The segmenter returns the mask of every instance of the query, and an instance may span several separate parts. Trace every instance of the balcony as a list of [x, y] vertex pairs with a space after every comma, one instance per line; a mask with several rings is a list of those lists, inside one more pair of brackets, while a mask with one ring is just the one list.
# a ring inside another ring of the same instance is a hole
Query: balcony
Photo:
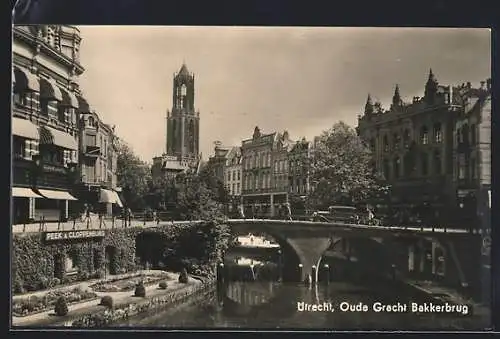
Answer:
[[100, 156], [101, 154], [101, 150], [99, 146], [92, 146], [87, 145], [85, 148], [84, 155], [87, 157], [91, 157], [96, 158]]

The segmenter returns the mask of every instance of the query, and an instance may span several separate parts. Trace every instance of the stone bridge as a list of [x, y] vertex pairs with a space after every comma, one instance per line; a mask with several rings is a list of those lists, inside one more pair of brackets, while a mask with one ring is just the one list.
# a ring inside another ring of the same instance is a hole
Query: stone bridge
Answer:
[[[386, 269], [394, 264], [410, 271], [422, 272], [427, 271], [431, 274], [437, 274], [438, 267], [446, 267], [446, 277], [454, 282], [463, 285], [468, 285], [471, 279], [479, 274], [476, 270], [480, 265], [481, 248], [481, 236], [479, 232], [471, 233], [463, 229], [453, 229], [421, 227], [392, 227], [320, 222], [249, 219], [229, 219], [228, 223], [235, 235], [242, 235], [250, 233], [257, 234], [265, 234], [273, 237], [280, 246], [284, 255], [284, 279], [291, 280], [305, 279], [311, 273], [313, 281], [317, 281], [319, 269], [323, 255], [327, 250], [338, 249], [349, 255], [356, 251], [356, 256], [361, 256], [366, 261], [375, 265], [385, 265]], [[399, 246], [399, 252], [394, 249]]]

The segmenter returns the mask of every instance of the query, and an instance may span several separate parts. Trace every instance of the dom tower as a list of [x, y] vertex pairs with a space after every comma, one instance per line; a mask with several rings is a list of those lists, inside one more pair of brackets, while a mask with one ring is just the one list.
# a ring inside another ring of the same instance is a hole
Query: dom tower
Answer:
[[194, 74], [190, 74], [184, 63], [178, 73], [174, 74], [173, 83], [173, 104], [171, 112], [167, 111], [167, 136], [166, 144], [167, 156], [176, 156], [179, 161], [193, 165], [197, 164], [199, 157], [199, 112], [195, 112], [194, 99]]
[[189, 169], [198, 169], [201, 159], [199, 152], [199, 112], [195, 111], [194, 100], [194, 75], [188, 71], [187, 67], [184, 63], [178, 73], [174, 74], [173, 81], [173, 88], [172, 107], [171, 111], [167, 111], [166, 136], [166, 153], [159, 157], [153, 158], [152, 174], [154, 180], [167, 176], [174, 176], [178, 173], [183, 172]]

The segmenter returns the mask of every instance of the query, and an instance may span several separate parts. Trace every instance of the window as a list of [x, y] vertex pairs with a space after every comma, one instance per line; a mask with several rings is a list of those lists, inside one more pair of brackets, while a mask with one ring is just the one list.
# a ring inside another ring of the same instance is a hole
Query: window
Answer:
[[427, 145], [428, 143], [428, 130], [426, 126], [424, 126], [421, 128], [420, 135], [420, 140], [422, 145]]
[[230, 194], [233, 195], [235, 194], [235, 184], [233, 183], [232, 185]]
[[408, 129], [405, 129], [404, 133], [403, 134], [403, 140], [404, 146], [405, 148], [409, 148], [410, 142], [410, 133]]
[[104, 150], [103, 148], [104, 157], [108, 156], [107, 155], [107, 142], [108, 141], [104, 140]]
[[14, 136], [13, 145], [13, 150], [14, 158], [17, 159], [21, 159], [25, 157], [25, 151], [26, 145], [24, 140], [23, 139], [16, 136]]
[[462, 131], [461, 133], [462, 139], [464, 144], [468, 145], [469, 139], [469, 128], [467, 124], [466, 124], [462, 127]]
[[456, 130], [456, 144], [457, 146], [461, 144], [463, 140], [462, 137], [462, 133], [460, 128], [459, 126]]
[[236, 195], [239, 195], [241, 193], [240, 190], [240, 183], [237, 183], [237, 188]]
[[400, 158], [398, 157], [397, 156], [394, 160], [394, 177], [397, 178], [400, 176]]
[[14, 93], [14, 97], [13, 100], [15, 104], [22, 106], [28, 106], [27, 92], [16, 92], [18, 93]]
[[235, 181], [236, 179], [236, 173], [235, 169], [232, 173], [232, 180]]
[[238, 169], [237, 174], [237, 180], [239, 181], [241, 178], [240, 179], [241, 173]]
[[48, 115], [49, 107], [49, 103], [48, 99], [42, 98], [40, 98], [40, 110], [43, 115]]
[[422, 176], [427, 176], [428, 174], [428, 158], [427, 154], [423, 153], [421, 156], [421, 172]]
[[86, 145], [89, 146], [96, 146], [96, 136], [94, 135], [87, 134], [86, 137]]
[[389, 144], [387, 135], [384, 135], [383, 140], [383, 144], [384, 150], [385, 152], [389, 151]]
[[471, 158], [470, 161], [470, 173], [471, 179], [476, 179], [477, 174], [476, 167], [476, 160], [475, 158]]
[[458, 166], [458, 171], [457, 176], [458, 174], [458, 179], [465, 179], [465, 168], [466, 164], [465, 159], [465, 155], [463, 154], [459, 154], [458, 159], [457, 168]]
[[436, 123], [434, 126], [434, 142], [437, 143], [441, 143], [442, 141], [442, 130], [441, 125], [440, 123]]
[[435, 151], [434, 154], [434, 160], [433, 158], [434, 166], [434, 171], [436, 175], [441, 175], [442, 169], [442, 161], [441, 156], [439, 151]]

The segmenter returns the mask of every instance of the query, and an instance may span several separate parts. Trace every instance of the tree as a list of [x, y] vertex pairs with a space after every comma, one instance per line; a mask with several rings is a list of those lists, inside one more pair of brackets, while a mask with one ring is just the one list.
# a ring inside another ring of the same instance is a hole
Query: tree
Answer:
[[314, 149], [313, 160], [310, 164], [310, 170], [311, 180], [315, 186], [311, 196], [311, 203], [317, 207], [325, 208], [330, 205], [341, 204], [355, 204], [367, 202], [376, 195], [384, 188], [381, 181], [372, 165], [372, 155], [370, 150], [362, 141], [354, 129], [343, 122], [339, 122], [328, 130], [324, 131], [318, 139]]
[[145, 196], [148, 191], [148, 184], [151, 179], [151, 172], [149, 166], [145, 163], [133, 152], [132, 148], [123, 142], [118, 141], [117, 144], [117, 178], [118, 186], [122, 187], [123, 191], [123, 195], [127, 206], [134, 210], [146, 208]]

